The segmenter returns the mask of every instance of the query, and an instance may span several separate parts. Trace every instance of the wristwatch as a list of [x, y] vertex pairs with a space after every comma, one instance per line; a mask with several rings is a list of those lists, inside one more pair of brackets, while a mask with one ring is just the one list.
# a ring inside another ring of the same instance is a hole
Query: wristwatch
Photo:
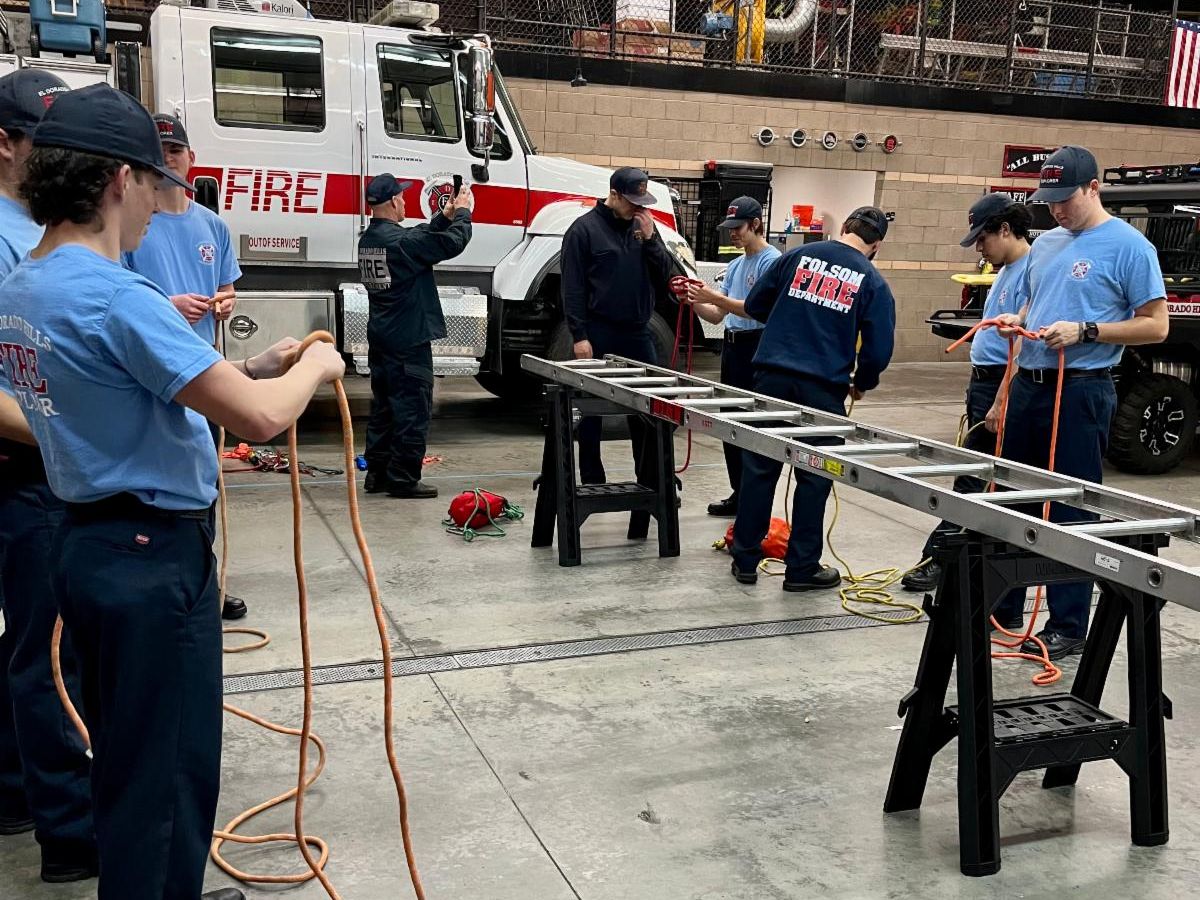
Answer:
[[1082, 343], [1093, 343], [1097, 341], [1099, 336], [1099, 331], [1098, 324], [1094, 322], [1084, 322], [1080, 324], [1080, 332], [1079, 341]]

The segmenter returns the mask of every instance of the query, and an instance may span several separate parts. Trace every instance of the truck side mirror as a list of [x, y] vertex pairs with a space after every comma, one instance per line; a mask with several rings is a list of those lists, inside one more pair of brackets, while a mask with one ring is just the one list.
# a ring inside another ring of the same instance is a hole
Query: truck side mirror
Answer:
[[467, 105], [469, 138], [474, 152], [486, 154], [490, 151], [495, 137], [494, 113], [496, 108], [495, 85], [492, 50], [482, 46], [472, 46], [467, 53], [468, 70], [467, 75], [468, 100]]
[[195, 190], [194, 197], [195, 201], [212, 212], [219, 215], [219, 190], [217, 180], [210, 176], [202, 176], [195, 179], [193, 183]]

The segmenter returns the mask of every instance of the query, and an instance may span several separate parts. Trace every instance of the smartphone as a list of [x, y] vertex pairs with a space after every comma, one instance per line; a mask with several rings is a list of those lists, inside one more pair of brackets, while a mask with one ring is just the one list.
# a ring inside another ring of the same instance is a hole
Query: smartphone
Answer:
[[457, 197], [458, 194], [462, 188], [463, 182], [462, 176], [457, 174], [453, 176], [453, 196]]

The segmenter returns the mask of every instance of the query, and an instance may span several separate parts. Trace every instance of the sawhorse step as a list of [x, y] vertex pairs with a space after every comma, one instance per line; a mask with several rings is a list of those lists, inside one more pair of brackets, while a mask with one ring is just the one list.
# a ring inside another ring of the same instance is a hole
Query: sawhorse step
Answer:
[[641, 458], [634, 461], [637, 481], [578, 485], [575, 470], [574, 405], [582, 406], [587, 415], [629, 415], [629, 410], [593, 399], [577, 402], [573, 390], [561, 385], [548, 385], [546, 389], [548, 420], [531, 540], [532, 547], [550, 547], [557, 533], [559, 562], [560, 566], [576, 566], [582, 563], [580, 528], [589, 516], [600, 513], [631, 512], [627, 537], [633, 541], [648, 537], [651, 516], [657, 521], [660, 557], [678, 556], [680, 552], [678, 508], [674, 470], [673, 436], [674, 426], [662, 420], [642, 418], [646, 432]]

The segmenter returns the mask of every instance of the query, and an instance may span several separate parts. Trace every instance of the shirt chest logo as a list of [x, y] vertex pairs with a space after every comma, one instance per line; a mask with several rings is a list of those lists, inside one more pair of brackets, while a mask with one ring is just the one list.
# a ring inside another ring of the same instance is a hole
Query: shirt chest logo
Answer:
[[206, 265], [214, 265], [216, 252], [215, 245], [209, 242], [203, 242], [198, 245], [197, 249], [200, 262]]
[[1090, 260], [1084, 259], [1075, 261], [1072, 265], [1070, 272], [1070, 278], [1077, 280], [1084, 280], [1087, 276], [1093, 265]]

